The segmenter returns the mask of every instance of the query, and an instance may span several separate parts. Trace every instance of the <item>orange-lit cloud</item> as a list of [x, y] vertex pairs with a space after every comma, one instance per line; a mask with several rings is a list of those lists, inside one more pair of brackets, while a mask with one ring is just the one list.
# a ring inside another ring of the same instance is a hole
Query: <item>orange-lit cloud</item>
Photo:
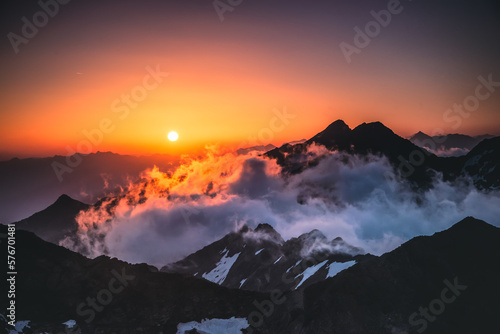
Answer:
[[462, 217], [472, 215], [494, 222], [500, 213], [497, 203], [500, 197], [498, 190], [486, 194], [463, 182], [447, 183], [436, 177], [433, 188], [423, 193], [415, 194], [405, 182], [399, 182], [386, 158], [375, 156], [359, 156], [327, 151], [324, 147], [313, 145], [307, 155], [312, 159], [322, 156], [317, 166], [310, 168], [299, 174], [283, 178], [275, 161], [252, 155], [237, 155], [214, 147], [201, 157], [187, 160], [170, 174], [153, 167], [144, 172], [140, 181], [130, 184], [128, 188], [103, 200], [100, 204], [80, 213], [76, 218], [79, 228], [76, 237], [67, 237], [61, 245], [93, 257], [106, 254], [131, 262], [145, 262], [160, 266], [180, 259], [246, 224], [254, 227], [261, 222], [271, 224], [287, 239], [316, 228], [324, 232], [330, 238], [340, 236], [349, 243], [376, 254], [391, 250], [415, 235], [430, 234], [448, 227]]

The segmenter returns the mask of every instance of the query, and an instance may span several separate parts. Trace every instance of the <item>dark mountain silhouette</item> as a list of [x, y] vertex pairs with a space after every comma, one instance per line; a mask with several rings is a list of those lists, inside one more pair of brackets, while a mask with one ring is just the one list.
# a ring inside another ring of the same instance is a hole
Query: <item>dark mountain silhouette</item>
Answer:
[[[254, 310], [253, 301], [265, 299], [266, 295], [248, 291], [230, 290], [207, 281], [173, 274], [161, 273], [154, 267], [143, 264], [133, 265], [103, 256], [92, 260], [59, 246], [45, 242], [30, 232], [24, 231], [16, 231], [16, 261], [17, 265], [16, 290], [17, 320], [30, 320], [30, 332], [66, 333], [65, 326], [61, 324], [71, 319], [77, 322], [78, 330], [82, 333], [175, 333], [177, 324], [193, 321], [200, 321], [205, 318], [218, 318], [227, 319], [233, 316], [245, 318]], [[3, 291], [7, 292], [7, 281], [3, 278], [0, 287]], [[2, 298], [0, 303], [4, 311], [7, 307], [7, 298]], [[0, 233], [7, 233], [7, 227], [0, 224]], [[1, 329], [7, 329], [4, 320], [0, 317]]]
[[[316, 166], [323, 156], [316, 156], [308, 151], [312, 144], [324, 145], [328, 150], [351, 154], [363, 155], [372, 154], [385, 156], [400, 175], [408, 180], [418, 189], [427, 189], [432, 187], [432, 182], [436, 172], [441, 173], [446, 181], [453, 180], [460, 176], [471, 176], [476, 186], [481, 189], [495, 189], [500, 186], [500, 180], [496, 175], [493, 169], [481, 169], [482, 166], [476, 166], [479, 155], [484, 156], [484, 162], [488, 159], [495, 164], [500, 158], [500, 145], [498, 145], [498, 137], [492, 138], [490, 144], [476, 145], [476, 149], [461, 157], [439, 157], [430, 152], [399, 136], [380, 122], [364, 123], [351, 130], [342, 120], [337, 120], [331, 124], [324, 130], [302, 144], [292, 145], [286, 144], [265, 153], [267, 157], [276, 159], [278, 164], [283, 167], [284, 174], [297, 174], [308, 168]], [[419, 132], [416, 137], [424, 140], [431, 137]]]
[[[16, 281], [17, 320], [30, 320], [30, 331], [56, 333], [65, 329], [62, 323], [70, 319], [75, 320], [80, 333], [176, 333], [177, 324], [216, 318], [227, 319], [232, 317], [247, 318], [251, 326], [245, 333], [361, 333], [432, 333], [496, 333], [500, 331], [499, 305], [500, 255], [500, 229], [470, 216], [447, 230], [425, 237], [414, 238], [393, 251], [358, 263], [332, 277], [301, 289], [280, 293], [279, 303], [271, 302], [278, 291], [269, 294], [227, 288], [199, 279], [161, 272], [145, 264], [133, 265], [103, 256], [91, 260], [64, 248], [46, 242], [27, 231], [16, 231], [18, 273]], [[322, 236], [316, 230], [307, 235], [299, 237], [296, 241]], [[98, 311], [91, 312], [90, 303], [97, 303]], [[7, 280], [2, 280], [0, 287], [6, 291]], [[7, 299], [3, 298], [0, 303], [5, 311]], [[7, 234], [6, 226], [0, 226], [0, 233]], [[272, 233], [268, 226], [260, 227]], [[118, 281], [124, 288], [118, 290]], [[262, 320], [257, 322], [260, 313]]]
[[89, 209], [92, 206], [73, 199], [66, 195], [61, 195], [54, 203], [45, 209], [27, 218], [15, 223], [16, 229], [31, 231], [44, 240], [57, 244], [65, 237], [73, 235], [77, 232], [78, 226], [75, 220], [75, 218], [80, 211]]
[[[268, 319], [266, 328], [255, 333], [410, 333], [477, 333], [496, 333], [500, 331], [499, 307], [500, 290], [497, 283], [500, 278], [500, 267], [495, 264], [500, 262], [500, 229], [472, 217], [468, 217], [447, 230], [428, 237], [416, 237], [391, 252], [356, 265], [331, 278], [304, 289], [302, 299], [288, 297], [288, 303], [282, 306]], [[420, 314], [420, 307], [426, 307], [430, 321]]]
[[[177, 157], [168, 155], [156, 155], [139, 157], [127, 155], [121, 155], [109, 152], [98, 152], [81, 157], [81, 163], [68, 166], [68, 160], [74, 163], [79, 160], [75, 157], [56, 156], [45, 158], [13, 159], [6, 161], [0, 161], [0, 218], [0, 223], [8, 223], [25, 218], [53, 203], [62, 194], [66, 194], [77, 200], [90, 203], [112, 192], [118, 188], [127, 186], [130, 182], [138, 179], [141, 172], [156, 165], [163, 171], [169, 171], [179, 163]], [[58, 178], [53, 167], [54, 163], [66, 166], [72, 171], [61, 174], [62, 182]]]
[[478, 188], [486, 190], [500, 189], [500, 137], [495, 137], [490, 139], [486, 139], [482, 141], [465, 156], [459, 159], [461, 169], [460, 173], [471, 177]]
[[[305, 159], [300, 156], [307, 154], [308, 148], [311, 144], [317, 144], [325, 146], [330, 151], [336, 150], [342, 152], [350, 154], [359, 154], [363, 155], [370, 154], [382, 155], [386, 156], [393, 165], [398, 169], [403, 163], [407, 164], [409, 157], [412, 152], [423, 152], [423, 150], [409, 141], [397, 135], [391, 130], [379, 122], [369, 123], [364, 123], [360, 125], [352, 130], [341, 120], [337, 120], [331, 124], [324, 130], [302, 144], [292, 146], [286, 145], [267, 152], [266, 156], [277, 159], [277, 161], [284, 169], [285, 173], [298, 174], [306, 168], [316, 166], [321, 158], [313, 159]], [[421, 187], [430, 187], [433, 174], [429, 169], [436, 169], [437, 163], [437, 157], [425, 151], [425, 166], [418, 166], [422, 168], [414, 168], [411, 174], [408, 178]]]

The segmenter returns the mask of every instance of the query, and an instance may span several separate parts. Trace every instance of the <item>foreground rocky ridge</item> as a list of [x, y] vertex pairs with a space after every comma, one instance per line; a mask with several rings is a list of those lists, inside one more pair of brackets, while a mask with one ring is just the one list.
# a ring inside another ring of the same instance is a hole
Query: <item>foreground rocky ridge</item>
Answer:
[[[17, 253], [18, 273], [16, 287], [17, 320], [31, 320], [25, 333], [56, 332], [67, 330], [61, 323], [73, 318], [78, 326], [75, 332], [86, 333], [176, 333], [177, 324], [206, 319], [247, 318], [250, 327], [244, 332], [252, 333], [416, 333], [425, 329], [425, 333], [494, 333], [500, 331], [499, 311], [500, 290], [497, 284], [500, 278], [500, 229], [479, 220], [469, 217], [447, 230], [428, 237], [417, 237], [381, 257], [371, 257], [334, 276], [305, 288], [286, 292], [261, 293], [227, 288], [199, 279], [161, 272], [146, 264], [132, 265], [118, 260], [101, 257], [91, 260], [61, 247], [45, 242], [29, 232], [17, 231]], [[6, 280], [2, 280], [1, 287], [6, 290]], [[6, 233], [6, 226], [1, 226], [0, 233]], [[2, 299], [2, 309], [6, 309], [6, 300]]]

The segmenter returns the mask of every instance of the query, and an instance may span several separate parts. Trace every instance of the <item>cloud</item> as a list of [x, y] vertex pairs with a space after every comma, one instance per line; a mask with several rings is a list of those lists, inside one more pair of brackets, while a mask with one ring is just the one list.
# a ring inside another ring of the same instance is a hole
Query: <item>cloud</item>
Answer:
[[500, 192], [481, 193], [466, 180], [450, 183], [442, 181], [438, 175], [430, 191], [414, 193], [404, 181], [399, 180], [386, 158], [378, 156], [359, 156], [327, 151], [323, 148], [314, 146], [305, 156], [321, 157], [317, 165], [299, 174], [284, 178], [280, 174], [280, 168], [275, 161], [253, 155], [239, 155], [211, 148], [203, 158], [185, 160], [173, 173], [163, 173], [156, 167], [144, 172], [141, 181], [130, 184], [127, 190], [96, 208], [80, 213], [77, 220], [80, 227], [77, 239], [67, 239], [61, 244], [90, 256], [96, 256], [105, 253], [133, 263], [144, 262], [159, 266], [182, 258], [246, 224], [254, 228], [260, 223], [269, 223], [286, 239], [317, 229], [323, 232], [329, 240], [339, 236], [352, 245], [378, 255], [393, 249], [414, 236], [431, 234], [444, 229], [470, 215], [499, 226], [500, 208]]
[[440, 149], [432, 150], [426, 147], [427, 150], [436, 155], [442, 157], [456, 157], [466, 155], [470, 150], [466, 148], [449, 148], [447, 149], [442, 147], [438, 148]]

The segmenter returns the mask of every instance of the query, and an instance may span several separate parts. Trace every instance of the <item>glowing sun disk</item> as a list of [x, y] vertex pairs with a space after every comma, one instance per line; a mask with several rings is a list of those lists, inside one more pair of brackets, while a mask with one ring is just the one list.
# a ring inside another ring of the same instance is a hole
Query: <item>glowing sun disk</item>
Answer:
[[171, 141], [175, 141], [177, 140], [179, 136], [178, 136], [177, 132], [173, 131], [172, 131], [168, 133], [168, 139]]

